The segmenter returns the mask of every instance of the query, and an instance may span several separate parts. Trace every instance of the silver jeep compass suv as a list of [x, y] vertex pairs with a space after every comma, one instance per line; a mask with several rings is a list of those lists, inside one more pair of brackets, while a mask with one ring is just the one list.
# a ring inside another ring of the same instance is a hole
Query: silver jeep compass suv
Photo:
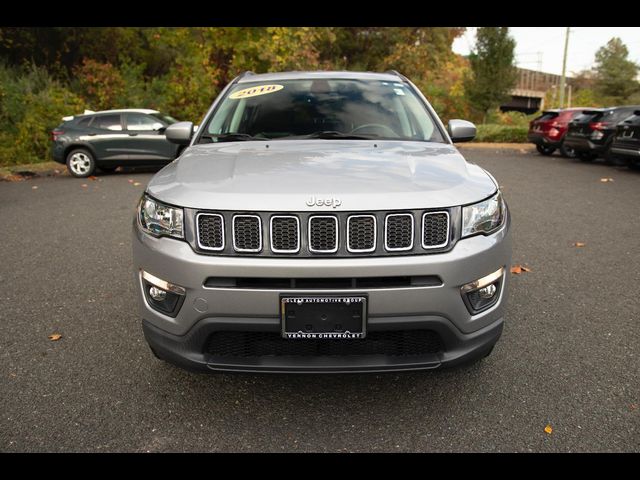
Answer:
[[196, 131], [188, 121], [174, 124], [165, 129], [168, 140], [188, 146], [182, 155], [155, 175], [141, 199], [134, 224], [133, 253], [136, 282], [145, 337], [155, 355], [181, 367], [201, 371], [302, 372], [353, 372], [428, 369], [456, 364], [487, 356], [501, 335], [511, 253], [508, 210], [494, 178], [479, 166], [468, 163], [451, 143], [473, 139], [476, 128], [469, 122], [452, 119], [446, 129], [424, 96], [408, 79], [397, 73], [295, 72], [256, 75], [248, 72], [233, 80], [220, 94]]

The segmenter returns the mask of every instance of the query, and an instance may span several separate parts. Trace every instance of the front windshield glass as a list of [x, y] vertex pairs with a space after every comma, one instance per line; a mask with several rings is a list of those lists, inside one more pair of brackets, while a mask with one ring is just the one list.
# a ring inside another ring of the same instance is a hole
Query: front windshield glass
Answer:
[[441, 142], [445, 141], [424, 105], [408, 85], [401, 82], [341, 79], [301, 79], [267, 82], [258, 82], [235, 84], [221, 103], [200, 136], [200, 142], [282, 139], [333, 138], [351, 139], [355, 138]]

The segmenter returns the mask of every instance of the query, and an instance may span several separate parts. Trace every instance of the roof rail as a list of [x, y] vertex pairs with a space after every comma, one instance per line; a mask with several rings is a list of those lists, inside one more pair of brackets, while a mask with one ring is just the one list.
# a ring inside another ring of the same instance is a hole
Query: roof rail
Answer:
[[250, 75], [254, 75], [255, 73], [252, 71], [243, 71], [238, 77], [238, 79], [240, 79], [246, 76]]
[[395, 75], [401, 78], [402, 80], [407, 81], [408, 81], [408, 78], [397, 71], [392, 69], [385, 72], [386, 73]]

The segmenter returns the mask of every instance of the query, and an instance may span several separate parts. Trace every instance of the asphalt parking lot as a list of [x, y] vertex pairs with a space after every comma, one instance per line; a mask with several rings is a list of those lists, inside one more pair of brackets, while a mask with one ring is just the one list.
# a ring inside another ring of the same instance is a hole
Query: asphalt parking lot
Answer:
[[[640, 284], [640, 174], [634, 171], [523, 151], [463, 147], [467, 159], [488, 169], [498, 179], [513, 214], [514, 263], [528, 266], [532, 271], [514, 276], [504, 332], [492, 355], [479, 363], [448, 371], [358, 375], [195, 375], [155, 360], [144, 341], [134, 299], [130, 236], [133, 209], [152, 173], [117, 173], [90, 180], [67, 177], [39, 178], [17, 183], [0, 182], [0, 215], [3, 233], [0, 266], [0, 451], [133, 451], [502, 451], [580, 452], [585, 451], [640, 451], [640, 306], [637, 289]], [[47, 338], [52, 332], [63, 335], [57, 342]]]

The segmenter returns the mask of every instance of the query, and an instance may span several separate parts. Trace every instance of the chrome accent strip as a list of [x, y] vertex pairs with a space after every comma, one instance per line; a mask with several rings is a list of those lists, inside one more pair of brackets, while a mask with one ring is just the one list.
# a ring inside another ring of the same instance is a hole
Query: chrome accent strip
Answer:
[[[414, 233], [414, 219], [413, 214], [409, 213], [401, 213], [399, 214], [387, 214], [385, 217], [385, 250], [390, 251], [407, 251], [413, 249], [415, 231]], [[388, 229], [388, 225], [387, 225], [389, 217], [393, 216], [409, 216], [411, 219], [411, 243], [408, 247], [394, 248], [388, 248], [388, 240], [387, 235]]]
[[[220, 214], [204, 213], [201, 212], [196, 215], [196, 234], [198, 247], [204, 250], [216, 251], [220, 251], [224, 250], [225, 244], [225, 224], [223, 215]], [[221, 223], [222, 231], [222, 246], [218, 248], [219, 247], [209, 247], [205, 246], [200, 242], [199, 227], [199, 217], [204, 215], [207, 216], [216, 216], [221, 218], [222, 224]]]
[[[315, 253], [333, 253], [337, 252], [339, 243], [338, 217], [331, 215], [313, 215], [309, 216], [307, 228], [308, 228], [307, 234], [308, 238], [308, 248], [310, 252]], [[311, 241], [311, 220], [315, 218], [330, 218], [334, 220], [336, 231], [336, 237], [335, 248], [328, 250], [317, 250], [312, 248]]]
[[[450, 217], [448, 211], [431, 211], [423, 213], [422, 220], [421, 243], [423, 249], [431, 249], [440, 248], [445, 246], [449, 243], [450, 227]], [[428, 246], [424, 244], [425, 219], [426, 216], [429, 215], [442, 214], [442, 213], [446, 214], [447, 219], [447, 223], [446, 238], [445, 242], [437, 245]]]
[[[270, 243], [271, 251], [275, 253], [299, 253], [301, 246], [301, 234], [300, 221], [298, 217], [293, 215], [275, 215], [270, 218]], [[297, 226], [297, 249], [293, 250], [279, 249], [274, 248], [273, 233], [273, 220], [277, 218], [292, 218], [296, 220]]]
[[494, 282], [502, 277], [506, 268], [502, 267], [494, 272], [481, 278], [474, 281], [466, 284], [461, 287], [462, 293], [468, 293], [477, 290], [486, 286]]
[[[262, 251], [262, 223], [260, 215], [244, 214], [238, 214], [233, 216], [232, 221], [232, 227], [233, 247], [236, 252], [249, 252], [256, 253]], [[235, 229], [236, 218], [245, 218], [243, 217], [252, 218], [258, 218], [259, 247], [256, 249], [241, 249], [236, 246]]]
[[[367, 214], [363, 215], [352, 215], [347, 218], [347, 238], [346, 243], [347, 251], [353, 253], [361, 253], [372, 252], [376, 250], [377, 244], [377, 220], [375, 215], [370, 215]], [[356, 218], [373, 218], [374, 240], [372, 249], [351, 249], [349, 245], [349, 241], [350, 237], [349, 233], [350, 231], [350, 223], [351, 219]]]
[[140, 273], [142, 278], [153, 285], [167, 291], [180, 295], [186, 295], [186, 289], [180, 286], [172, 284], [153, 275], [141, 269], [140, 268]]

